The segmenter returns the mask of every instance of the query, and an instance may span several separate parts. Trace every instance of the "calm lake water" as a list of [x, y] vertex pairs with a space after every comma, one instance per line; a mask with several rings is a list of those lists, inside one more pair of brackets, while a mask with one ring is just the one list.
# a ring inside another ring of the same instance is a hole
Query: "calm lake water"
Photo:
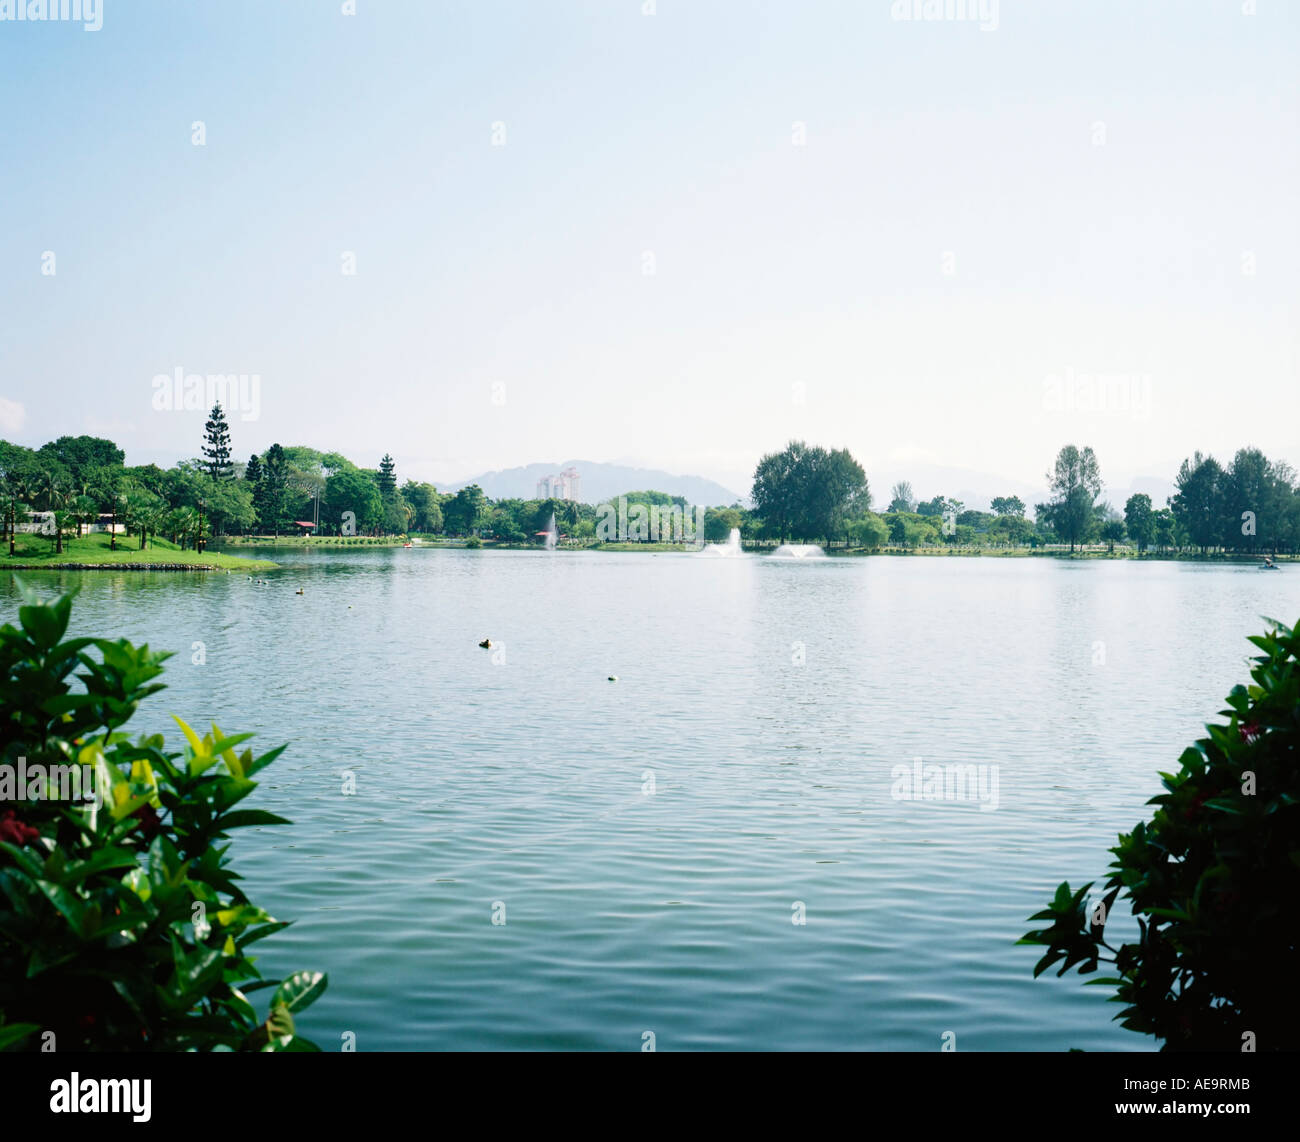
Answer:
[[[167, 682], [132, 724], [181, 740], [168, 715], [258, 734], [262, 749], [291, 740], [251, 803], [291, 817], [294, 826], [243, 831], [234, 854], [254, 899], [296, 925], [262, 945], [266, 971], [327, 970], [331, 987], [301, 1026], [328, 1051], [353, 1031], [358, 1049], [561, 1048], [639, 1050], [648, 1031], [659, 1049], [938, 1049], [947, 1031], [961, 1050], [1149, 1049], [1150, 1042], [1109, 1022], [1118, 1007], [1075, 977], [1031, 979], [1036, 950], [1013, 945], [1060, 881], [1104, 880], [1110, 843], [1148, 813], [1145, 802], [1245, 671], [1263, 617], [1300, 618], [1300, 567], [1264, 574], [1251, 566], [981, 558], [708, 559], [685, 555], [400, 550], [316, 554], [279, 551], [269, 587], [233, 574], [29, 573], [33, 584], [81, 583], [74, 633], [122, 636], [174, 651]], [[922, 763], [997, 766], [997, 802], [897, 800], [892, 770]], [[17, 599], [6, 582], [0, 609], [11, 620]]]

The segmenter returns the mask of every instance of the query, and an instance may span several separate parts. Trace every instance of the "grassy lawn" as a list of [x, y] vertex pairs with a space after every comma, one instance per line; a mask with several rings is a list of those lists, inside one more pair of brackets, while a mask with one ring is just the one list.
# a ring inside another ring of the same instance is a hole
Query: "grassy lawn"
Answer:
[[274, 562], [251, 560], [209, 550], [199, 553], [192, 550], [184, 550], [162, 538], [150, 539], [144, 551], [139, 548], [139, 538], [118, 536], [115, 550], [110, 550], [110, 536], [105, 533], [93, 533], [79, 538], [64, 537], [62, 554], [55, 554], [53, 542], [47, 537], [31, 534], [21, 534], [16, 537], [14, 556], [9, 556], [7, 542], [0, 546], [0, 566], [51, 568], [80, 564], [96, 566], [133, 565], [183, 565], [199, 569], [208, 568], [250, 571], [276, 567]]

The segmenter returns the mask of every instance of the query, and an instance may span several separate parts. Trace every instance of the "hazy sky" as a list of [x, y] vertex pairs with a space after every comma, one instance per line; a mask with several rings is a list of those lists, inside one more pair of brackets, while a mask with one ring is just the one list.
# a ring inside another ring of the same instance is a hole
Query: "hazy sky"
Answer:
[[[745, 492], [755, 460], [795, 436], [855, 452], [876, 489], [922, 464], [964, 467], [1037, 484], [1061, 443], [1092, 444], [1111, 483], [1172, 472], [1195, 447], [1224, 455], [1249, 442], [1300, 465], [1300, 3], [1238, 0], [1000, 0], [969, 19], [894, 19], [914, 5], [873, 0], [355, 0], [355, 16], [338, 0], [103, 0], [102, 26], [0, 21], [0, 434], [29, 444], [80, 431], [114, 437], [135, 463], [197, 454], [203, 413], [155, 409], [156, 374], [257, 374], [258, 407], [231, 412], [238, 458], [278, 441], [339, 450], [367, 466], [391, 451], [402, 475], [448, 481], [488, 469], [577, 456], [699, 473]], [[1092, 375], [1111, 377], [1089, 408]]]

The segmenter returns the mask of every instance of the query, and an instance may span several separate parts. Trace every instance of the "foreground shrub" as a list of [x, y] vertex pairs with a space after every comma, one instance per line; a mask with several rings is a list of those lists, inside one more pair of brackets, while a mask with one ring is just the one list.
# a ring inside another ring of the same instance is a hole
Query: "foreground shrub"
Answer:
[[[1029, 919], [1053, 921], [1049, 928], [1029, 932], [1020, 942], [1047, 946], [1034, 975], [1063, 960], [1058, 977], [1074, 966], [1082, 975], [1097, 970], [1099, 961], [1112, 964], [1116, 974], [1087, 982], [1114, 987], [1123, 1027], [1161, 1038], [1168, 1050], [1292, 1050], [1300, 1020], [1300, 692], [1300, 633], [1279, 623], [1267, 633], [1250, 639], [1261, 651], [1251, 670], [1252, 684], [1232, 689], [1222, 723], [1207, 726], [1208, 735], [1182, 753], [1178, 774], [1161, 774], [1166, 791], [1148, 802], [1157, 806], [1151, 820], [1120, 836], [1105, 897], [1089, 907], [1084, 901], [1091, 884], [1073, 892], [1064, 882], [1047, 908]], [[1118, 899], [1128, 900], [1137, 919], [1138, 939], [1114, 949], [1105, 939], [1105, 923]]]
[[[285, 927], [247, 899], [227, 861], [229, 832], [242, 827], [288, 823], [263, 810], [235, 808], [258, 787], [252, 776], [276, 759], [284, 746], [257, 757], [236, 748], [252, 735], [225, 736], [216, 726], [202, 738], [177, 718], [188, 744], [181, 753], [167, 752], [161, 734], [132, 741], [120, 730], [143, 699], [165, 687], [156, 680], [168, 655], [119, 640], [80, 638], [63, 641], [73, 600], [67, 595], [45, 604], [25, 590], [17, 627], [0, 628], [0, 1048], [76, 1050], [315, 1050], [315, 1046], [295, 1033], [293, 1016], [325, 991], [326, 976], [302, 971], [282, 981], [260, 979], [248, 946]], [[94, 803], [68, 799], [69, 788], [57, 789], [53, 766], [72, 766], [73, 795], [92, 794]], [[260, 1019], [248, 995], [272, 987], [268, 1013]], [[88, 774], [88, 789], [74, 788]]]

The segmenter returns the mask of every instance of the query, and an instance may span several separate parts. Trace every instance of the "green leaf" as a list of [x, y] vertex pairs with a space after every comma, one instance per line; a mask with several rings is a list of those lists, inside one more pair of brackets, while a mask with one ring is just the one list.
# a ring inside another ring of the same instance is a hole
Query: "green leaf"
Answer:
[[262, 810], [241, 810], [228, 813], [218, 819], [216, 823], [218, 827], [217, 831], [222, 832], [235, 828], [259, 825], [270, 825], [291, 824], [292, 822], [275, 814]]
[[[287, 749], [287, 744], [275, 748], [255, 759], [250, 760], [245, 763], [246, 776], [250, 776], [273, 762]], [[247, 752], [251, 758], [251, 753]]]
[[300, 971], [285, 979], [272, 997], [272, 1005], [282, 1005], [290, 1011], [299, 1011], [306, 1008], [323, 994], [328, 984], [328, 976], [322, 972]]
[[1190, 921], [1192, 918], [1189, 913], [1181, 909], [1173, 908], [1152, 907], [1147, 910], [1150, 915], [1173, 921]]
[[252, 1049], [260, 1051], [277, 1051], [285, 1048], [294, 1035], [294, 1023], [291, 1013], [285, 1006], [273, 1005], [266, 1021], [250, 1034], [247, 1043]]
[[237, 946], [241, 949], [251, 943], [271, 935], [290, 926], [291, 922], [287, 921], [275, 921], [241, 936], [237, 941]]
[[94, 705], [101, 700], [98, 695], [88, 694], [65, 694], [54, 696], [42, 702], [41, 708], [44, 712], [54, 715], [60, 715]]
[[33, 879], [39, 878], [43, 870], [43, 863], [34, 853], [8, 842], [0, 842], [0, 851], [7, 853], [19, 868]]
[[0, 1024], [0, 1051], [21, 1041], [40, 1029], [38, 1025], [26, 1023]]
[[31, 641], [42, 651], [47, 651], [56, 646], [66, 630], [70, 615], [71, 597], [65, 595], [50, 604], [40, 603], [19, 607], [20, 622]]
[[[247, 732], [219, 738], [212, 743], [211, 750], [214, 754], [221, 754], [239, 744], [255, 736], [252, 732]], [[217, 729], [214, 724], [214, 731]]]
[[240, 990], [245, 993], [249, 993], [271, 987], [279, 987], [279, 982], [275, 980], [255, 979], [257, 980], [248, 981], [240, 984]]
[[320, 1047], [313, 1042], [299, 1035], [295, 1034], [281, 1050], [286, 1053], [297, 1053], [301, 1052], [320, 1053]]
[[1064, 952], [1059, 950], [1052, 950], [1042, 957], [1035, 966], [1033, 973], [1035, 979], [1044, 971], [1051, 966], [1064, 955]]
[[193, 953], [184, 953], [176, 942], [176, 977], [179, 993], [187, 995], [193, 993], [218, 976], [223, 965], [224, 954], [220, 948], [212, 948], [200, 945]]
[[69, 863], [63, 870], [62, 881], [66, 884], [74, 884], [101, 871], [112, 869], [136, 866], [136, 853], [123, 849], [111, 847], [102, 849], [85, 859]]
[[231, 987], [229, 997], [222, 1001], [233, 1009], [249, 1023], [256, 1023], [256, 1013], [252, 1005], [239, 989]]
[[125, 886], [138, 896], [142, 902], [147, 902], [152, 894], [152, 887], [150, 879], [144, 870], [137, 867], [123, 877], [122, 882]]
[[74, 893], [59, 885], [40, 879], [35, 881], [37, 887], [69, 924], [75, 934], [79, 936], [83, 935], [85, 920], [85, 905]]

